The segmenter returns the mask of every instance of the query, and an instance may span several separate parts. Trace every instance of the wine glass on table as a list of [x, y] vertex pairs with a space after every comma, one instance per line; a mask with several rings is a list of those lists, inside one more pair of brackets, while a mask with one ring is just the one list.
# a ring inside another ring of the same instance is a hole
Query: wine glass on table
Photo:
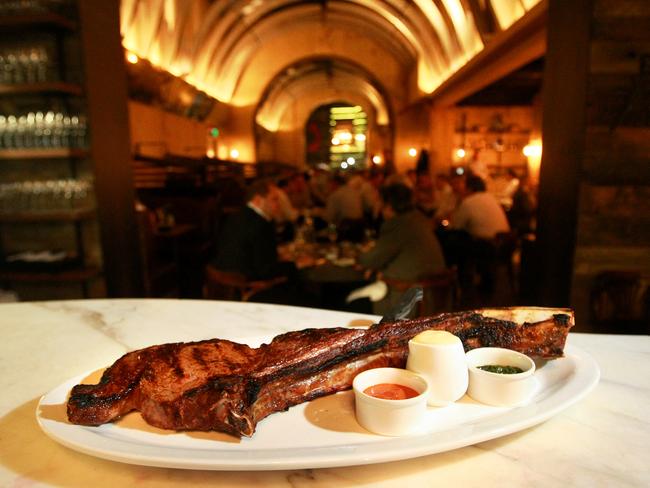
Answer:
[[336, 224], [332, 223], [331, 223], [329, 224], [328, 225], [327, 232], [327, 236], [330, 242], [333, 245], [337, 242], [338, 238], [338, 234]]

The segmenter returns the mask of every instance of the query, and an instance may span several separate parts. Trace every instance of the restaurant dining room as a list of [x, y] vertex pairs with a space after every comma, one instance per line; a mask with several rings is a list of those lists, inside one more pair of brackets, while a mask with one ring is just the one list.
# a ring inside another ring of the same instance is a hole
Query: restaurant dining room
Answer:
[[650, 1], [634, 0], [5, 0], [0, 2], [0, 340], [0, 486], [399, 486], [503, 486], [649, 486], [647, 455], [650, 352]]

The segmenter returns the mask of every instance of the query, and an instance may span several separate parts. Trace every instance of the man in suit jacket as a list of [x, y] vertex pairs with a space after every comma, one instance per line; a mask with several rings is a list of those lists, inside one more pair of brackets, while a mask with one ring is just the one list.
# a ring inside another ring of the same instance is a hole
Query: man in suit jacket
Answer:
[[224, 271], [233, 271], [241, 273], [249, 280], [259, 280], [272, 278], [290, 273], [292, 267], [290, 263], [282, 263], [278, 261], [274, 220], [278, 219], [282, 210], [278, 188], [270, 180], [257, 180], [247, 190], [247, 204], [244, 208], [228, 217], [220, 233], [216, 246], [216, 251], [211, 263], [214, 268]]
[[[445, 269], [445, 262], [440, 245], [427, 218], [418, 210], [414, 206], [412, 190], [403, 184], [398, 183], [382, 188], [381, 195], [383, 202], [382, 212], [385, 220], [381, 227], [376, 246], [359, 257], [359, 265], [380, 272], [384, 277], [408, 281], [420, 279]], [[388, 295], [373, 307], [375, 313], [384, 314], [393, 306], [397, 304], [402, 293], [389, 291]]]
[[304, 293], [298, 284], [298, 273], [295, 265], [290, 262], [282, 262], [278, 260], [274, 220], [278, 220], [282, 209], [278, 187], [269, 180], [257, 180], [247, 189], [247, 206], [227, 218], [217, 240], [215, 254], [208, 265], [218, 270], [242, 273], [249, 280], [265, 280], [278, 277], [286, 277], [287, 281], [261, 291], [251, 297], [251, 301], [306, 306], [315, 306], [313, 299]]

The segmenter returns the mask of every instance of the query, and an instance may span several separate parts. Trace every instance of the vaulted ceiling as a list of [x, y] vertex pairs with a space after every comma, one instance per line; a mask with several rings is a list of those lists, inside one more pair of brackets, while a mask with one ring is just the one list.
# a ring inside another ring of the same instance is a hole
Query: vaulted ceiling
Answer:
[[[280, 127], [285, 113], [296, 108], [307, 111], [332, 100], [346, 99], [373, 109], [378, 124], [387, 124], [390, 112], [432, 92], [487, 45], [494, 35], [507, 28], [541, 0], [161, 0], [121, 0], [121, 25], [124, 48], [181, 78], [222, 102], [235, 106], [255, 106], [257, 122], [272, 131]], [[297, 100], [308, 101], [297, 105]]]

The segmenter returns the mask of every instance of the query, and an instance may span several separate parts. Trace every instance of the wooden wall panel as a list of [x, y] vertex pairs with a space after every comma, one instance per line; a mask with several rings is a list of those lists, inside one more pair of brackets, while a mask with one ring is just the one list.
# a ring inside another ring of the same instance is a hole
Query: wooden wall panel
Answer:
[[119, 27], [119, 0], [106, 0], [101, 2], [79, 2], [90, 126], [92, 127], [91, 154], [94, 165], [96, 193], [104, 262], [104, 271], [108, 295], [112, 297], [124, 297], [141, 296], [143, 290], [137, 228], [134, 207], [134, 193], [129, 142], [129, 124], [127, 106], [127, 90], [124, 58]]
[[596, 0], [593, 12], [594, 21], [592, 31], [592, 40], [605, 39], [620, 40], [624, 42], [628, 42], [636, 40], [647, 40], [648, 36], [650, 15], [650, 3], [646, 0]]
[[580, 200], [577, 223], [578, 229], [575, 253], [572, 295], [572, 303], [580, 320], [587, 323], [593, 316], [589, 308], [589, 297], [599, 274], [607, 271], [630, 271], [644, 273], [650, 272], [650, 2], [646, 0], [595, 0], [591, 22], [589, 72], [587, 83], [586, 127], [581, 175]]
[[585, 179], [595, 183], [641, 183], [650, 184], [650, 127], [634, 128], [620, 128], [612, 130], [606, 127], [589, 127], [586, 136], [584, 163], [583, 171]]
[[578, 231], [578, 247], [584, 245], [613, 246], [650, 246], [650, 186], [612, 185], [597, 185], [583, 184], [581, 188], [580, 215]]
[[588, 73], [590, 14], [593, 4], [590, 0], [577, 0], [569, 2], [562, 0], [551, 0], [549, 4], [548, 41], [544, 77], [543, 112], [543, 153], [540, 171], [538, 223], [538, 288], [537, 293], [540, 304], [552, 306], [565, 306], [570, 304], [571, 285], [577, 221], [579, 182], [584, 150], [586, 92]]
[[201, 158], [205, 156], [207, 145], [206, 140], [208, 125], [204, 123], [164, 111], [160, 108], [147, 105], [133, 101], [129, 101], [128, 106], [129, 111], [131, 144], [133, 152], [152, 157], [164, 157], [166, 153], [188, 157]]

